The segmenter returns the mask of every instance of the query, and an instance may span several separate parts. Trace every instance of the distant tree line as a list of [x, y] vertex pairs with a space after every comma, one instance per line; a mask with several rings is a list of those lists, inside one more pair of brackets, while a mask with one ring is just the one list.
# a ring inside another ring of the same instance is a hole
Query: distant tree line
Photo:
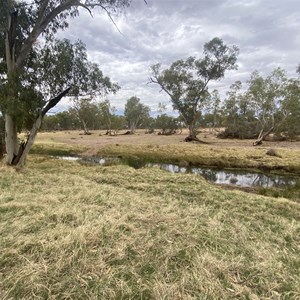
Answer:
[[287, 139], [291, 140], [298, 139], [300, 135], [300, 83], [298, 78], [288, 78], [284, 69], [277, 68], [264, 78], [256, 71], [252, 73], [248, 81], [243, 85], [239, 80], [232, 84], [226, 94], [226, 98], [222, 100], [217, 90], [207, 91], [201, 97], [201, 104], [198, 103], [196, 108], [192, 109], [193, 104], [187, 105], [182, 101], [179, 112], [179, 117], [174, 117], [166, 114], [164, 105], [159, 104], [159, 113], [155, 118], [150, 116], [150, 108], [134, 95], [125, 104], [124, 115], [117, 115], [116, 110], [108, 100], [98, 103], [88, 99], [82, 99], [78, 101], [67, 111], [61, 112], [51, 116], [45, 116], [43, 130], [63, 130], [82, 129], [86, 135], [90, 130], [103, 129], [110, 135], [115, 134], [121, 129], [126, 129], [131, 134], [135, 133], [136, 129], [145, 129], [147, 133], [156, 133], [166, 135], [181, 132], [183, 126], [187, 128], [196, 136], [200, 127], [223, 128], [219, 133], [219, 138], [256, 139], [255, 145], [259, 144], [271, 134], [278, 140]]
[[156, 132], [165, 135], [173, 134], [182, 128], [182, 122], [180, 117], [176, 117], [170, 116], [164, 113], [159, 114], [156, 118], [150, 116], [150, 107], [142, 103], [138, 97], [134, 96], [127, 100], [125, 106], [124, 115], [116, 115], [116, 108], [112, 106], [109, 100], [106, 100], [102, 102], [96, 102], [90, 99], [82, 99], [71, 106], [68, 110], [57, 113], [53, 115], [45, 115], [42, 130], [46, 131], [65, 130], [83, 130], [83, 134], [90, 134], [90, 130], [106, 130], [107, 135], [116, 135], [120, 129], [127, 130], [127, 134], [134, 134], [137, 129], [145, 129], [147, 133], [151, 133]]

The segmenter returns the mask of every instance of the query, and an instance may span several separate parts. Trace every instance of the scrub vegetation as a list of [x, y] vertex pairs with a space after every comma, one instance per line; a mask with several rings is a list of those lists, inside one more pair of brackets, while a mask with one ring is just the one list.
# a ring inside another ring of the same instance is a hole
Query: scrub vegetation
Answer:
[[[222, 189], [207, 182], [199, 176], [193, 175], [171, 174], [155, 168], [135, 169], [125, 165], [111, 166], [82, 165], [78, 162], [69, 162], [37, 154], [31, 154], [26, 167], [20, 173], [3, 164], [0, 168], [0, 247], [0, 294], [2, 299], [299, 299], [300, 295], [300, 238], [300, 204], [283, 198], [275, 198]], [[54, 148], [55, 141], [41, 144], [41, 139], [37, 146], [45, 150]], [[77, 146], [70, 149], [75, 152], [85, 150]]]

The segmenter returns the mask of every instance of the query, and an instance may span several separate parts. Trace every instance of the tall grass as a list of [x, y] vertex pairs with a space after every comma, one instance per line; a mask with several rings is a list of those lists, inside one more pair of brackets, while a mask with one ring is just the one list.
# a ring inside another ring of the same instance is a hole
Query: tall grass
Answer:
[[18, 173], [4, 166], [0, 167], [0, 298], [5, 299], [300, 299], [300, 205], [288, 200], [219, 189], [196, 175], [171, 174], [155, 168], [136, 170], [127, 166], [83, 166], [76, 162], [69, 162], [32, 155], [25, 170]]

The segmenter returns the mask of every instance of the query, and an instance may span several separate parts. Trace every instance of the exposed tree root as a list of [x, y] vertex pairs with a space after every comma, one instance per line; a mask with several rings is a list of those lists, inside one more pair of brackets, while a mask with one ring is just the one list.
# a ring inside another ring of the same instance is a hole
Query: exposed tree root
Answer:
[[194, 142], [206, 144], [210, 144], [210, 143], [203, 141], [194, 136], [189, 136], [185, 138], [184, 141], [187, 142]]

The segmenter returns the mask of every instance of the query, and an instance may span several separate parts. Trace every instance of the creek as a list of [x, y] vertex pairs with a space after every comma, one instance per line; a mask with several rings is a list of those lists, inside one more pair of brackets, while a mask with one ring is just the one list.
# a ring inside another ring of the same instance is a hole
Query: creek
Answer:
[[200, 175], [210, 182], [217, 184], [229, 185], [241, 187], [256, 187], [269, 188], [276, 187], [281, 188], [294, 187], [299, 179], [297, 177], [289, 175], [278, 175], [267, 173], [260, 173], [250, 172], [246, 170], [234, 170], [232, 169], [228, 170], [204, 167], [182, 167], [176, 164], [156, 163], [147, 163], [137, 160], [130, 160], [124, 161], [120, 158], [112, 157], [72, 157], [63, 156], [59, 159], [70, 160], [78, 160], [84, 163], [88, 163], [99, 164], [105, 166], [125, 163], [126, 164], [137, 169], [145, 167], [155, 167], [172, 173], [193, 174]]

